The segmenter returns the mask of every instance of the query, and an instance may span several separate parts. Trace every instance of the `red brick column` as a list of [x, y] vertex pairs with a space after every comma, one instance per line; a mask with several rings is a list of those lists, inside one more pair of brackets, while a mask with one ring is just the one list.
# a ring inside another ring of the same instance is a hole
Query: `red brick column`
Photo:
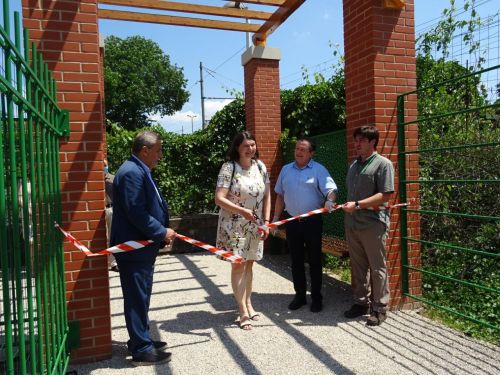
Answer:
[[[70, 110], [70, 137], [61, 141], [60, 148], [63, 220], [62, 225], [92, 249], [101, 249], [106, 247], [104, 216], [103, 150], [105, 146], [105, 129], [103, 125], [102, 88], [101, 84], [102, 68], [99, 46], [97, 0], [23, 0], [23, 24], [30, 32], [30, 37], [37, 45], [57, 81], [59, 107]], [[81, 347], [72, 352], [72, 360], [80, 362], [100, 360], [111, 357], [111, 333], [108, 272], [106, 257], [85, 258], [80, 251], [75, 249], [66, 242], [64, 247], [66, 284], [68, 307], [68, 319], [80, 321]]]
[[[385, 8], [381, 0], [343, 0], [344, 26], [347, 127], [347, 138], [350, 162], [355, 156], [352, 135], [354, 128], [364, 125], [376, 125], [380, 132], [381, 136], [377, 151], [392, 160], [396, 168], [396, 188], [398, 187], [397, 138], [397, 112], [396, 103], [398, 94], [414, 90], [416, 86], [416, 72], [414, 21], [414, 0], [407, 0], [403, 10]], [[411, 307], [413, 300], [401, 297], [401, 253], [399, 219], [399, 211], [395, 210], [391, 214], [391, 225], [388, 243], [388, 269], [390, 278], [391, 300], [391, 308]], [[410, 274], [410, 292], [420, 295], [420, 274]], [[406, 120], [416, 117], [416, 99], [412, 97], [406, 103]], [[418, 159], [412, 158], [406, 165], [414, 179], [418, 175]], [[408, 224], [408, 230], [413, 235], [418, 234], [419, 226], [418, 218], [411, 217]], [[412, 247], [410, 253], [412, 260], [411, 264], [419, 264], [420, 253], [417, 245]], [[406, 132], [407, 142], [416, 142], [418, 129], [414, 126]], [[418, 190], [413, 189], [409, 194], [409, 198], [418, 196]], [[394, 201], [399, 201], [399, 193], [394, 196]]]
[[[279, 144], [279, 139], [281, 132], [280, 89], [279, 78], [279, 68], [280, 52], [277, 48], [253, 46], [242, 55], [242, 64], [244, 65], [245, 97], [246, 129], [255, 135], [259, 150], [260, 158], [265, 164], [270, 174], [272, 188], [274, 186], [282, 165], [282, 159]], [[274, 205], [274, 190], [272, 194]]]

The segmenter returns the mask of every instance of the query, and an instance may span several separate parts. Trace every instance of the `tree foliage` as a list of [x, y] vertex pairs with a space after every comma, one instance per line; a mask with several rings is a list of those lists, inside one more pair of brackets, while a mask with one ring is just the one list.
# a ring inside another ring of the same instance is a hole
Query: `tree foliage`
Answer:
[[150, 115], [157, 114], [164, 116], [172, 114], [181, 109], [183, 105], [189, 98], [189, 94], [186, 88], [186, 81], [181, 68], [171, 64], [169, 56], [165, 54], [157, 43], [139, 36], [134, 36], [123, 39], [113, 36], [105, 38], [105, 52], [104, 63], [106, 110], [106, 116], [112, 122], [117, 123], [129, 130], [151, 125]]
[[[302, 74], [305, 82], [305, 84], [291, 90], [282, 90], [281, 95], [282, 129], [286, 138], [318, 135], [345, 128], [346, 124], [345, 99], [344, 74], [343, 61], [341, 57], [336, 65], [332, 66], [333, 70], [333, 74], [328, 78], [319, 73], [314, 74], [314, 82], [309, 82], [307, 69], [303, 68]], [[339, 53], [335, 50], [333, 54], [336, 57]]]
[[[147, 128], [160, 134], [163, 141], [164, 155], [163, 159], [152, 172], [162, 192], [168, 200], [171, 215], [182, 215], [192, 213], [210, 212], [215, 210], [214, 195], [217, 176], [233, 137], [238, 132], [244, 129], [245, 120], [242, 100], [235, 100], [214, 116], [207, 128], [189, 135], [180, 135], [168, 132], [160, 126], [155, 126]], [[132, 141], [136, 134], [144, 129], [130, 131], [110, 122], [108, 129], [108, 158], [111, 165], [111, 170], [115, 171], [130, 155]]]

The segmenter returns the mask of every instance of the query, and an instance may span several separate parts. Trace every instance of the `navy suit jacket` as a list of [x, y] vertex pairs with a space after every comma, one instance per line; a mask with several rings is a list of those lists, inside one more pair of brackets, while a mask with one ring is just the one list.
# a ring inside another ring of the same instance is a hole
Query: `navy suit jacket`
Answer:
[[122, 261], [139, 262], [154, 261], [159, 249], [165, 245], [164, 240], [169, 223], [168, 206], [163, 197], [159, 197], [151, 179], [149, 178], [147, 169], [135, 158], [131, 157], [121, 165], [115, 176], [113, 183], [113, 213], [110, 240], [111, 246], [131, 240], [154, 240], [153, 244], [144, 248], [125, 253], [118, 253], [114, 255]]

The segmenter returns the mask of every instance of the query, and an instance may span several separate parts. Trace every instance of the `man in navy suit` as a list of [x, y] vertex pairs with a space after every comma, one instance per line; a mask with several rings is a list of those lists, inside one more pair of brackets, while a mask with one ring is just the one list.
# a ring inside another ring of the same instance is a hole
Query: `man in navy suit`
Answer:
[[127, 345], [132, 355], [132, 364], [137, 365], [151, 365], [170, 361], [171, 353], [161, 351], [167, 347], [166, 342], [152, 340], [149, 333], [149, 319], [148, 315], [152, 290], [154, 266], [159, 249], [168, 244], [175, 238], [176, 233], [168, 227], [169, 221], [168, 207], [151, 176], [151, 171], [158, 163], [162, 156], [162, 142], [158, 134], [148, 131], [137, 134], [134, 140], [132, 149], [133, 155], [121, 165], [115, 176], [113, 184], [113, 213], [110, 244], [115, 245], [131, 240], [153, 240], [152, 244], [140, 249], [115, 255], [119, 270], [124, 303], [124, 312], [129, 338]]

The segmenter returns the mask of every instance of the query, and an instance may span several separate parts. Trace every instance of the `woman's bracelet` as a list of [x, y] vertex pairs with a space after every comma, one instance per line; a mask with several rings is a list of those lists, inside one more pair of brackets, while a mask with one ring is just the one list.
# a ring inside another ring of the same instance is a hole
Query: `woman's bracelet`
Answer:
[[270, 222], [270, 220], [269, 219], [265, 219], [264, 222]]

